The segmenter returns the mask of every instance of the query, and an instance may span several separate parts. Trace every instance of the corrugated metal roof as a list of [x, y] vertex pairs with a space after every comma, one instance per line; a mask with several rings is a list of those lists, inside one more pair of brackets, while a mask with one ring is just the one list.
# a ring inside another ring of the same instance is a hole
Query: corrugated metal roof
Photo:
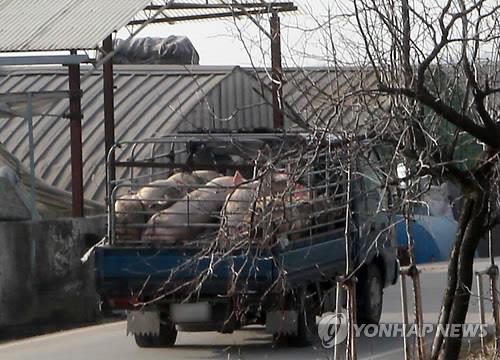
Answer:
[[[148, 138], [183, 130], [217, 127], [233, 128], [272, 127], [271, 92], [256, 79], [262, 79], [264, 84], [271, 83], [265, 70], [259, 69], [256, 78], [250, 69], [244, 70], [237, 67], [220, 67], [153, 65], [115, 65], [115, 116], [117, 141]], [[285, 71], [284, 100], [304, 119], [323, 125], [335, 116], [336, 121], [351, 122], [364, 115], [358, 110], [362, 107], [361, 101], [377, 101], [381, 99], [365, 99], [354, 95], [362, 83], [366, 85], [375, 84], [374, 74], [368, 70], [345, 69], [337, 72], [327, 68], [312, 68]], [[46, 115], [34, 118], [35, 151], [37, 175], [50, 184], [64, 190], [70, 190], [71, 179], [70, 164], [70, 144], [68, 120], [62, 116], [68, 111], [68, 100], [55, 102]], [[84, 180], [85, 196], [100, 201], [104, 196], [104, 155], [102, 74], [97, 69], [82, 82]], [[68, 86], [67, 68], [18, 67], [0, 68], [0, 93], [34, 91], [66, 91]], [[28, 144], [26, 124], [19, 117], [11, 120], [0, 120], [0, 139], [13, 154], [26, 163], [28, 159]], [[265, 99], [260, 95], [264, 89]]]
[[114, 31], [123, 27], [151, 1], [145, 0], [122, 0], [118, 1], [102, 0], [51, 0], [35, 1], [13, 0], [0, 0], [0, 51], [4, 52], [25, 51], [82, 49], [93, 49], [105, 38]]
[[[375, 89], [377, 84], [375, 74], [371, 69], [347, 68], [338, 69], [322, 67], [310, 68], [292, 68], [284, 71], [283, 97], [288, 104], [308, 122], [320, 125], [324, 125], [333, 120], [333, 125], [341, 126], [337, 121], [342, 121], [342, 128], [348, 127], [350, 123], [358, 120], [362, 121], [361, 117], [369, 116], [362, 110], [367, 108], [366, 102], [373, 103], [373, 108], [377, 108], [374, 103], [382, 100], [380, 95], [370, 97], [359, 90]], [[271, 84], [271, 75], [269, 71], [258, 68], [255, 75], [265, 84]]]
[[[220, 127], [235, 129], [246, 127], [270, 127], [272, 123], [272, 109], [268, 92], [265, 101], [260, 94], [260, 87], [257, 79], [238, 67], [189, 67], [161, 65], [115, 65], [115, 120], [117, 141], [149, 138], [177, 131], [199, 128]], [[62, 116], [68, 111], [69, 103], [67, 99], [54, 104], [47, 115], [34, 118], [34, 132], [37, 175], [49, 183], [61, 189], [69, 190], [71, 182], [70, 159], [70, 144], [68, 120]], [[84, 186], [86, 198], [103, 201], [105, 191], [104, 180], [104, 151], [102, 75], [97, 69], [82, 82]], [[13, 67], [0, 69], [0, 93], [34, 91], [68, 90], [67, 69], [60, 67], [54, 68]], [[22, 119], [16, 118], [9, 120], [0, 120], [0, 141], [4, 143], [7, 149], [24, 162], [28, 161], [28, 148], [27, 129]], [[88, 69], [81, 69], [86, 73]]]

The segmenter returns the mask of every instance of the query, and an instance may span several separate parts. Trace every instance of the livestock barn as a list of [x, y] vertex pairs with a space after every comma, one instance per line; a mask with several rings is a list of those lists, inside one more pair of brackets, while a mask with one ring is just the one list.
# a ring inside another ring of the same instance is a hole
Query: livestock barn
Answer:
[[[248, 72], [239, 67], [211, 67], [159, 65], [114, 65], [116, 141], [151, 138], [182, 131], [216, 128], [239, 129], [243, 128], [272, 127], [272, 107], [271, 92]], [[82, 67], [83, 159], [83, 169], [85, 198], [103, 202], [105, 194], [104, 140], [103, 126], [104, 112], [102, 97], [102, 71]], [[50, 184], [60, 189], [71, 190], [69, 121], [65, 116], [69, 110], [69, 100], [63, 99], [53, 103], [46, 115], [34, 117], [35, 164], [36, 174]], [[0, 93], [16, 92], [68, 90], [67, 68], [62, 67], [0, 67]], [[27, 163], [29, 152], [28, 131], [22, 119], [0, 120], [0, 140], [12, 154]], [[290, 127], [291, 121], [286, 119], [286, 124]], [[84, 77], [90, 71], [90, 76]]]
[[[238, 67], [156, 65], [114, 65], [116, 141], [151, 138], [182, 131], [217, 128], [236, 129], [252, 129], [273, 126], [272, 99], [270, 87], [270, 73], [264, 69], [246, 69]], [[283, 95], [285, 102], [285, 127], [290, 128], [303, 120], [323, 126], [339, 114], [339, 104], [342, 104], [342, 121], [353, 121], [355, 105], [343, 96], [357, 87], [361, 81], [373, 81], [372, 73], [351, 69], [340, 72], [325, 68], [287, 69], [284, 75]], [[105, 196], [104, 135], [103, 129], [104, 113], [102, 79], [102, 70], [82, 66], [83, 158], [84, 189], [86, 198], [102, 202]], [[53, 103], [45, 115], [34, 117], [35, 168], [36, 175], [57, 188], [71, 191], [71, 182], [69, 120], [65, 117], [69, 111], [69, 100], [63, 99]], [[67, 67], [48, 67], [18, 66], [14, 67], [0, 67], [0, 93], [19, 93], [33, 91], [62, 91], [68, 89]], [[12, 154], [28, 165], [29, 153], [28, 131], [21, 118], [0, 121], [0, 140]]]

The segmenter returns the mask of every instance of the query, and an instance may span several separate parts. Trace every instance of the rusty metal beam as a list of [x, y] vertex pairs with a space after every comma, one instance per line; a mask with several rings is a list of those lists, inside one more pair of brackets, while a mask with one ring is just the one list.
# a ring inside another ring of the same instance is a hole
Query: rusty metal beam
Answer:
[[[251, 15], [255, 15], [268, 13], [268, 11], [262, 8], [255, 10], [237, 10], [225, 12], [221, 12], [209, 14], [188, 15], [180, 16], [165, 16], [161, 18], [138, 20], [134, 20], [128, 23], [128, 25], [141, 25], [147, 22], [150, 24], [167, 23], [172, 24], [178, 22], [196, 21], [198, 20], [217, 19], [231, 17], [239, 17]], [[294, 11], [298, 8], [294, 8], [289, 10], [281, 10], [281, 12], [286, 11]]]
[[[114, 106], [114, 85], [113, 62], [112, 56], [103, 65], [103, 80], [104, 102], [104, 127], [105, 149], [106, 160], [111, 148], [115, 142]], [[105, 52], [104, 56], [105, 56], [113, 51], [113, 44], [112, 35], [109, 35], [103, 42], [103, 51]], [[110, 180], [112, 181], [116, 178], [114, 162], [114, 153], [110, 159], [111, 163], [110, 170], [108, 175]], [[109, 194], [105, 195], [109, 197]]]
[[[168, 10], [179, 10], [202, 9], [217, 9], [224, 8], [228, 9], [235, 8], [246, 8], [253, 9], [257, 8], [272, 9], [283, 9], [291, 11], [287, 9], [293, 8], [297, 9], [293, 2], [283, 2], [261, 3], [245, 3], [223, 4], [219, 3], [205, 4], [183, 3], [173, 3], [168, 6]], [[145, 10], [156, 10], [161, 9], [164, 5], [150, 5], [145, 8]]]
[[284, 125], [283, 111], [282, 76], [281, 47], [280, 18], [278, 14], [274, 12], [271, 17], [270, 21], [271, 33], [271, 56], [272, 70], [271, 74], [272, 80], [272, 92], [273, 114], [273, 128], [283, 129]]
[[[75, 217], [84, 217], [84, 202], [83, 179], [82, 143], [82, 123], [81, 98], [82, 96], [80, 82], [80, 64], [72, 64], [68, 66], [70, 103], [70, 114], [69, 112], [70, 126], [71, 154], [72, 192], [72, 215]], [[71, 54], [77, 54], [72, 49]]]

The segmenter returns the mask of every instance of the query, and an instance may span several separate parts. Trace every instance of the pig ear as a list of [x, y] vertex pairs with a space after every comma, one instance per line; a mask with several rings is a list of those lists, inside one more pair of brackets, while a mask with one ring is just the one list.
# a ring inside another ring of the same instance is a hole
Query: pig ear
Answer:
[[296, 183], [294, 186], [294, 190], [303, 190], [307, 188], [303, 185], [299, 183]]
[[293, 191], [293, 197], [294, 197], [298, 199], [307, 199], [309, 195], [308, 194], [305, 190], [306, 190], [306, 187], [303, 185], [299, 183], [296, 183], [293, 188], [292, 193]]
[[241, 183], [245, 181], [245, 180], [242, 175], [239, 171], [236, 171], [236, 172], [233, 178], [233, 182], [235, 186], [237, 186], [241, 184]]

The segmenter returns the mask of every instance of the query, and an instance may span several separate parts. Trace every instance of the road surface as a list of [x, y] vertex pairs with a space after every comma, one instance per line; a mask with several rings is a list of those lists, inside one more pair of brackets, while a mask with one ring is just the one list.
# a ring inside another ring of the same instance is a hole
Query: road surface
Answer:
[[[260, 328], [252, 328], [226, 335], [211, 332], [201, 333], [180, 333], [175, 347], [170, 349], [140, 349], [136, 347], [132, 337], [125, 337], [125, 322], [120, 322], [56, 333], [7, 343], [0, 346], [0, 359], [5, 360], [119, 360], [160, 360], [169, 359], [180, 360], [199, 359], [208, 360], [223, 359], [227, 360], [238, 359], [278, 360], [299, 359], [332, 359], [332, 351], [323, 348], [320, 344], [307, 348], [299, 348], [273, 347], [270, 336]], [[426, 265], [422, 270], [422, 280], [423, 300], [425, 313], [424, 320], [429, 323], [435, 322], [438, 316], [441, 297], [446, 281], [446, 266], [442, 264]], [[358, 338], [358, 359], [403, 359], [403, 342], [401, 338]], [[400, 288], [399, 284], [386, 289], [384, 300], [383, 323], [401, 322]], [[477, 298], [473, 296], [471, 300], [469, 322], [478, 322]], [[481, 270], [487, 267], [487, 262], [478, 261], [475, 266]], [[487, 304], [487, 321], [492, 322], [491, 307]]]

